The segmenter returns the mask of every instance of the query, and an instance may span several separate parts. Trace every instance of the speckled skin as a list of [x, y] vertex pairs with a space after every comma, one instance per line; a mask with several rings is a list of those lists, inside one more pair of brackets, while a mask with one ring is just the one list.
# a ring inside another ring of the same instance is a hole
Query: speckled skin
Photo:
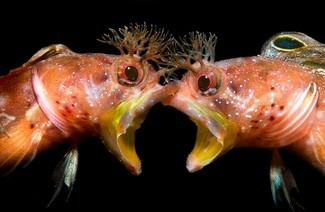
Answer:
[[[229, 147], [216, 154], [221, 154], [234, 147], [275, 148], [286, 147], [310, 162], [324, 173], [325, 152], [323, 139], [325, 131], [325, 125], [323, 124], [325, 107], [325, 98], [324, 94], [325, 82], [324, 77], [314, 73], [313, 69], [291, 62], [259, 56], [239, 58], [216, 62], [203, 61], [202, 67], [199, 63], [193, 64], [193, 71], [188, 71], [178, 85], [179, 91], [173, 96], [169, 97], [164, 103], [172, 106], [187, 114], [193, 119], [207, 127], [212, 132], [214, 128], [218, 132], [222, 131], [217, 123], [214, 124], [210, 114], [214, 113], [223, 114], [225, 122], [234, 123], [238, 128], [238, 132], [234, 139], [223, 145]], [[220, 86], [215, 88], [211, 87], [211, 95], [200, 91], [197, 80], [201, 76], [212, 76], [213, 81], [218, 81]], [[189, 158], [190, 169], [196, 171], [212, 161], [203, 162], [199, 160], [195, 148], [201, 148], [202, 152], [205, 151], [203, 145], [194, 148]], [[201, 134], [197, 134], [197, 143]]]

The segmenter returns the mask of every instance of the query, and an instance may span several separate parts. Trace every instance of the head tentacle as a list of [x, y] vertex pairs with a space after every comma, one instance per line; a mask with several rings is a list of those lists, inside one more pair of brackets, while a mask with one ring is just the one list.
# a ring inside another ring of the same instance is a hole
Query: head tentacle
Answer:
[[164, 65], [166, 60], [165, 56], [167, 52], [168, 47], [174, 40], [165, 29], [152, 25], [151, 24], [149, 28], [145, 23], [141, 25], [137, 24], [132, 24], [128, 27], [129, 26], [124, 26], [124, 28], [119, 28], [118, 31], [110, 28], [110, 34], [104, 34], [99, 41], [113, 46], [119, 50], [121, 55], [127, 54], [131, 56], [137, 55], [141, 61], [146, 60], [150, 60], [154, 62], [158, 65]]
[[215, 62], [215, 49], [217, 38], [215, 34], [209, 33], [209, 35], [197, 31], [195, 32], [190, 32], [188, 36], [186, 35], [178, 40], [175, 39], [173, 43], [169, 49], [171, 57], [170, 58], [169, 64], [176, 69], [185, 69], [194, 72], [198, 72], [198, 68], [192, 65], [195, 63], [199, 63], [202, 68], [204, 65], [204, 61], [211, 62]]

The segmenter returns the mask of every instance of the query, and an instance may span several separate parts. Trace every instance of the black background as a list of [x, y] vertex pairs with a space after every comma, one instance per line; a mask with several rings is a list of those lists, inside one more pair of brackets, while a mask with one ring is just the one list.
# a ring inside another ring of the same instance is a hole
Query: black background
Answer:
[[[269, 179], [270, 152], [262, 149], [234, 149], [224, 156], [196, 173], [188, 173], [185, 167], [186, 157], [193, 147], [197, 128], [186, 116], [172, 108], [157, 104], [150, 112], [142, 127], [137, 131], [136, 140], [137, 150], [143, 165], [143, 173], [139, 176], [133, 176], [112, 156], [98, 140], [92, 139], [80, 144], [80, 164], [74, 189], [67, 203], [64, 199], [64, 190], [50, 209], [71, 209], [90, 208], [111, 211], [136, 209], [138, 210], [149, 209], [154, 212], [158, 209], [172, 210], [179, 208], [186, 210], [199, 207], [201, 212], [210, 209], [216, 211], [231, 211], [238, 207], [242, 210], [279, 211], [286, 208], [276, 208], [272, 200]], [[50, 44], [61, 43], [66, 45], [75, 52], [83, 53], [90, 52], [117, 53], [117, 51], [96, 40], [110, 28], [117, 28], [134, 23], [146, 23], [167, 29], [175, 36], [182, 36], [191, 31], [211, 32], [218, 36], [216, 60], [255, 55], [259, 54], [261, 47], [266, 40], [277, 32], [286, 31], [300, 31], [320, 41], [325, 42], [324, 26], [321, 15], [316, 10], [319, 6], [313, 4], [313, 11], [307, 15], [304, 5], [286, 4], [273, 2], [265, 5], [241, 5], [234, 3], [216, 6], [204, 1], [192, 3], [183, 2], [178, 6], [171, 1], [141, 1], [125, 2], [121, 1], [113, 3], [76, 3], [69, 7], [65, 4], [50, 2], [45, 5], [16, 5], [1, 8], [0, 25], [0, 67], [1, 73], [5, 73], [27, 61], [37, 50]], [[64, 153], [64, 148], [58, 148], [41, 154], [27, 167], [18, 169], [9, 176], [0, 179], [0, 207], [34, 209], [43, 209], [53, 193], [52, 172]], [[301, 199], [307, 211], [324, 210], [323, 199], [325, 195], [325, 177], [301, 160], [284, 152], [285, 161], [294, 173], [301, 195]]]

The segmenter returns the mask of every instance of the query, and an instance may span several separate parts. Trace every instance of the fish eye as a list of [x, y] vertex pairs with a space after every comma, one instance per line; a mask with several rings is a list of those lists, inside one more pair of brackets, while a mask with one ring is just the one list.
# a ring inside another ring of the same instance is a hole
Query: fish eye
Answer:
[[272, 41], [272, 44], [276, 49], [284, 51], [293, 51], [303, 47], [307, 46], [304, 42], [295, 37], [287, 35], [281, 35], [277, 37]]
[[211, 82], [211, 81], [209, 77], [205, 75], [201, 76], [198, 79], [198, 86], [201, 91], [204, 92], [208, 90], [210, 86]]
[[118, 81], [121, 85], [128, 86], [133, 86], [137, 85], [142, 81], [143, 75], [143, 71], [139, 66], [135, 65], [122, 65], [119, 69], [117, 75], [118, 73]]
[[208, 73], [202, 73], [197, 76], [197, 87], [202, 96], [209, 96], [214, 95], [217, 91], [221, 84], [220, 81], [220, 77], [216, 77], [216, 75], [212, 72]]
[[127, 66], [125, 69], [125, 75], [128, 80], [133, 82], [137, 80], [139, 75], [138, 70], [136, 67], [132, 66]]

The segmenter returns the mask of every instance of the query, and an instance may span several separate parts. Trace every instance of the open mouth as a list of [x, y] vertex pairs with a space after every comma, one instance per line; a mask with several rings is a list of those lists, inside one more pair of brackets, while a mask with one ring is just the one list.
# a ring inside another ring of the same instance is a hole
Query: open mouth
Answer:
[[136, 152], [135, 145], [135, 133], [137, 129], [139, 129], [146, 117], [151, 107], [152, 107], [166, 97], [175, 93], [177, 88], [171, 83], [164, 86], [158, 84], [134, 97], [128, 101], [123, 102], [113, 107], [102, 116], [101, 119], [100, 124], [102, 139], [104, 143], [107, 147], [126, 167], [132, 174], [139, 175], [141, 172], [141, 162]]
[[190, 117], [191, 120], [196, 124], [197, 128], [197, 132], [196, 139], [194, 147], [192, 151], [189, 155], [187, 159], [187, 164], [186, 166], [189, 172], [194, 172], [199, 170], [213, 161], [225, 153], [233, 147], [235, 142], [235, 139], [239, 130], [236, 124], [227, 118], [224, 114], [219, 111], [213, 111], [205, 106], [197, 103], [198, 102], [178, 92], [176, 95], [166, 98], [163, 102], [164, 105], [169, 105], [181, 111]]

